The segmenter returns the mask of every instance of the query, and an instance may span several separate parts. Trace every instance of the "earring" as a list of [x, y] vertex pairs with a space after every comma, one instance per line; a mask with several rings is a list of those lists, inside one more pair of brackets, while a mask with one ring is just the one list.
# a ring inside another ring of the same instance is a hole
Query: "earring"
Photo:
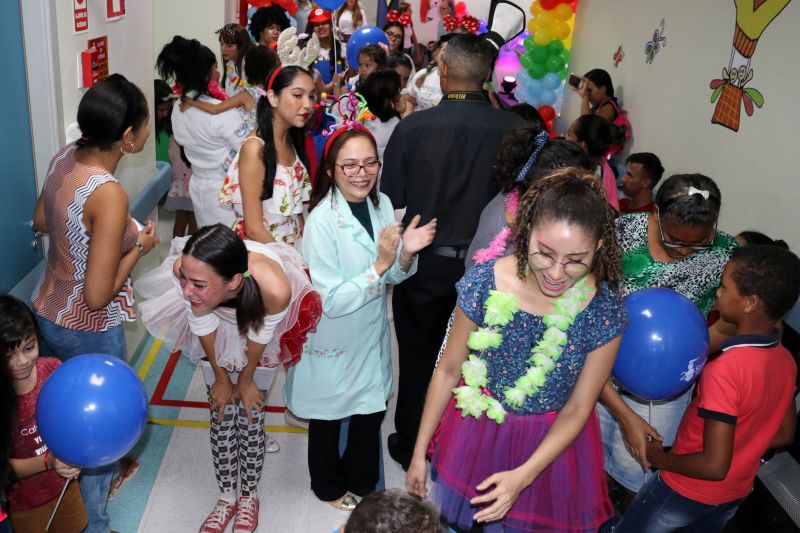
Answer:
[[[135, 149], [135, 147], [133, 143], [129, 141], [125, 143], [120, 146], [120, 150], [122, 154], [130, 154], [134, 153]], [[130, 151], [127, 151], [123, 148], [127, 145], [130, 145]]]

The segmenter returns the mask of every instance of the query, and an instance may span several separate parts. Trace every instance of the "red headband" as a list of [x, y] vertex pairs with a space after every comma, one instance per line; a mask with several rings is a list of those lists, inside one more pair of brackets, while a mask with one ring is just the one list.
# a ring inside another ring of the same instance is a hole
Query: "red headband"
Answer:
[[268, 91], [272, 89], [272, 85], [277, 75], [283, 70], [283, 66], [279, 66], [274, 69], [274, 70], [270, 76], [267, 83], [266, 90]]
[[346, 127], [341, 127], [334, 131], [328, 138], [325, 144], [323, 152], [323, 161], [327, 158], [330, 147], [335, 139], [339, 136], [345, 132], [350, 131], [361, 131], [366, 133], [370, 137], [374, 139], [374, 137], [371, 132], [367, 129], [362, 127], [358, 128], [349, 127], [345, 126]]

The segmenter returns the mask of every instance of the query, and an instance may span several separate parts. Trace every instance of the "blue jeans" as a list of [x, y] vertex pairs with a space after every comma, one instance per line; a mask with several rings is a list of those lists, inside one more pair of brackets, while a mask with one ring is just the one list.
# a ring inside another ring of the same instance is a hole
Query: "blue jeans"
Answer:
[[[54, 351], [56, 356], [63, 361], [89, 353], [99, 353], [115, 357], [124, 361], [127, 357], [123, 327], [119, 325], [104, 332], [85, 332], [64, 328], [37, 315], [37, 322], [39, 333]], [[110, 520], [106, 508], [110, 485], [117, 468], [117, 463], [98, 468], [83, 469], [79, 480], [80, 490], [89, 521], [84, 533], [110, 533]]]
[[711, 533], [722, 531], [727, 522], [732, 518], [744, 498], [718, 505], [704, 504], [685, 497], [673, 490], [657, 474], [648, 480], [623, 516], [622, 521], [613, 529], [614, 533], [632, 532], [665, 533], [679, 530], [683, 532]]

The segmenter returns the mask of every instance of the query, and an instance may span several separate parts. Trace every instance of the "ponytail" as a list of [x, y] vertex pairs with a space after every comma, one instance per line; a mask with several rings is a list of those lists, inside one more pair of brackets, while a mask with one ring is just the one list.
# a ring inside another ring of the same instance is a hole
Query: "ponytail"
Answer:
[[256, 281], [247, 270], [243, 274], [243, 286], [236, 299], [236, 313], [238, 330], [241, 335], [245, 335], [249, 330], [258, 331], [263, 326], [264, 318], [267, 313], [263, 300], [260, 289]]

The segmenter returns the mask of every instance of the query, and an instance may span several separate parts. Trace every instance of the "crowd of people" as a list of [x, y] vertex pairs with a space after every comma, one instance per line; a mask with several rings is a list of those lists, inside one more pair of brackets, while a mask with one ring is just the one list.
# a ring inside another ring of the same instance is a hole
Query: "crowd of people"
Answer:
[[[352, 514], [342, 531], [464, 532], [721, 530], [752, 488], [758, 462], [767, 449], [789, 444], [795, 432], [796, 363], [780, 344], [779, 321], [800, 296], [800, 260], [782, 243], [750, 230], [735, 237], [719, 229], [722, 187], [704, 174], [673, 174], [650, 152], [630, 153], [630, 125], [607, 72], [595, 68], [582, 78], [580, 115], [557, 137], [529, 105], [506, 106], [486, 91], [498, 50], [485, 37], [465, 32], [441, 35], [428, 54], [421, 53], [405, 2], [383, 29], [389, 45], [367, 45], [357, 51], [358, 64], [346, 64], [348, 40], [369, 19], [357, 0], [348, 0], [334, 14], [302, 0], [293, 18], [276, 4], [256, 10], [248, 27], [228, 23], [218, 30], [220, 57], [196, 40], [176, 35], [158, 54], [155, 110], [158, 158], [172, 163], [173, 181], [165, 207], [177, 214], [167, 260], [131, 284], [134, 265], [161, 242], [153, 223], [136, 222], [128, 212], [128, 195], [113, 174], [123, 156], [142, 151], [148, 136], [150, 111], [141, 89], [117, 73], [86, 91], [76, 116], [83, 136], [54, 155], [34, 216], [34, 228], [51, 236], [46, 269], [28, 304], [0, 295], [2, 437], [0, 441], [0, 531], [41, 532], [53, 513], [52, 532], [110, 532], [106, 503], [119, 465], [80, 470], [52, 455], [40, 438], [34, 416], [38, 390], [63, 361], [88, 352], [127, 358], [122, 322], [135, 320], [134, 288], [140, 317], [151, 333], [199, 364], [208, 390], [211, 456], [220, 496], [200, 527], [201, 533], [256, 531], [259, 515], [258, 487], [266, 454], [281, 449], [263, 430], [265, 399], [278, 365], [288, 369], [283, 398], [294, 420], [307, 426], [309, 486], [317, 498]], [[656, 405], [633, 396], [609, 376], [629, 321], [623, 297], [649, 287], [669, 288], [689, 298], [709, 323], [712, 357], [694, 388]], [[391, 395], [396, 396], [395, 431], [387, 437], [389, 454], [408, 473], [406, 490], [379, 493], [381, 429]], [[398, 382], [392, 378], [392, 320], [397, 340]], [[80, 479], [61, 497], [64, 479]], [[43, 342], [55, 357], [38, 357]], [[340, 451], [340, 435], [346, 422], [346, 446]], [[435, 482], [429, 505], [428, 477]]]

